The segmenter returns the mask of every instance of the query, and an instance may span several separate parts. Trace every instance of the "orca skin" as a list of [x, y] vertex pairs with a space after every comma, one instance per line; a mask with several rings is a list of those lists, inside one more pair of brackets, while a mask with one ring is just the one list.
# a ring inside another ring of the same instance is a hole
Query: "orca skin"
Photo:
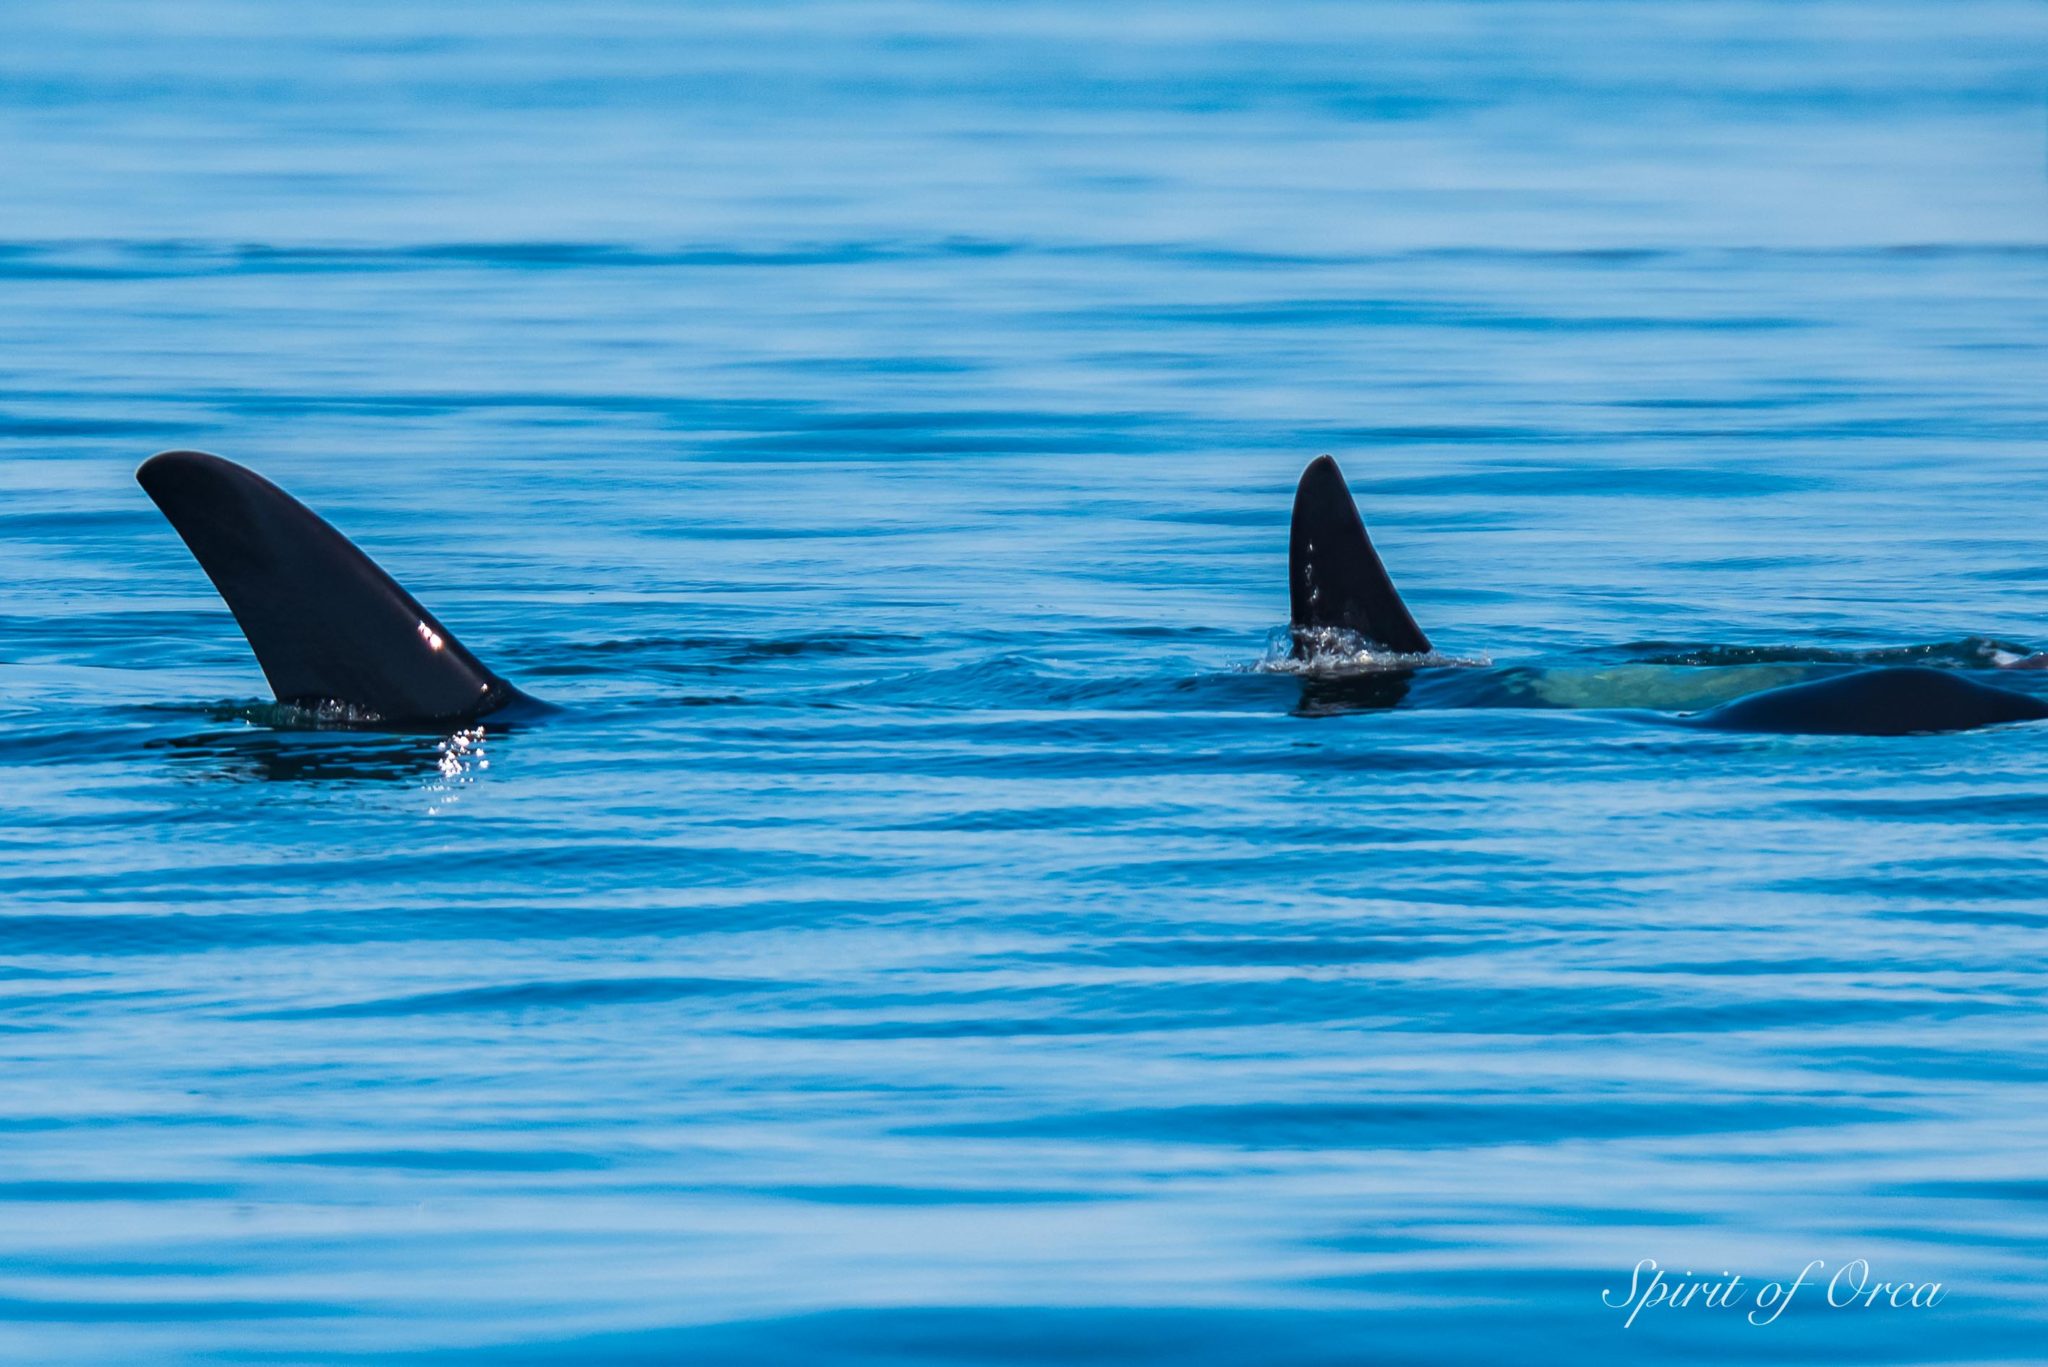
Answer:
[[[2048, 719], [2048, 700], [1978, 682], [1953, 671], [1893, 665], [1773, 688], [1676, 720], [1679, 724], [1715, 730], [1767, 733], [1891, 736], [1958, 731], [2006, 723]], [[1380, 647], [1404, 654], [1426, 654], [1432, 647], [1407, 610], [1371, 543], [1337, 463], [1326, 454], [1309, 464], [1298, 485], [1290, 533], [1290, 600], [1295, 659], [1313, 653], [1315, 632], [1333, 628], [1354, 632]], [[1406, 691], [1405, 685], [1375, 706], [1394, 706]], [[1327, 699], [1311, 711], [1329, 708]]]
[[2048, 718], [2048, 703], [2034, 696], [1977, 682], [1952, 671], [1915, 666], [1874, 668], [1811, 682], [1787, 685], [1735, 700], [1682, 720], [1702, 728], [1743, 732], [1891, 736], [1968, 730], [1991, 725]]
[[1303, 473], [1297, 489], [1290, 530], [1290, 613], [1296, 659], [1314, 652], [1314, 634], [1332, 629], [1352, 632], [1386, 651], [1409, 655], [1425, 655], [1433, 648], [1401, 599], [1370, 540], [1349, 489], [1335, 460], [1326, 454], [1313, 461]]
[[244, 467], [205, 452], [175, 451], [155, 455], [137, 470], [137, 480], [178, 532], [233, 613], [279, 702], [311, 707], [341, 703], [366, 721], [395, 725], [440, 724], [478, 719], [519, 703], [539, 705], [481, 663], [454, 635], [343, 535], [290, 495]]

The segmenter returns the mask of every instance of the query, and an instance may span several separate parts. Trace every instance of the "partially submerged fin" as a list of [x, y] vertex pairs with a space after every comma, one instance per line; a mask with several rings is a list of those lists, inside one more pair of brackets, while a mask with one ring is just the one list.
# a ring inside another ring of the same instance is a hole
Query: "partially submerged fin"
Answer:
[[452, 634], [350, 541], [305, 506], [253, 472], [219, 457], [191, 450], [155, 455], [137, 470], [138, 482], [172, 523], [235, 616], [279, 701], [307, 705], [341, 703], [391, 724], [475, 719], [526, 697], [482, 664]]
[[1392, 653], [1421, 655], [1433, 649], [1400, 598], [1368, 536], [1349, 489], [1335, 460], [1326, 454], [1311, 463], [1301, 477], [1294, 504], [1290, 537], [1291, 623], [1298, 655], [1306, 649], [1302, 634], [1333, 629], [1351, 632]]

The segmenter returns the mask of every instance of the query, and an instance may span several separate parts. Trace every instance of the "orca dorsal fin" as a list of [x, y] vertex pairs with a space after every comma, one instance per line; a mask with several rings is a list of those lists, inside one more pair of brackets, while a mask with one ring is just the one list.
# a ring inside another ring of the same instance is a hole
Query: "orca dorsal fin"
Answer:
[[234, 615], [279, 701], [300, 704], [342, 703], [392, 723], [456, 720], [483, 715], [524, 696], [477, 660], [447, 629], [340, 532], [277, 486], [233, 462], [202, 452], [172, 451], [153, 456], [137, 470], [137, 480], [179, 533]]
[[1301, 633], [1337, 629], [1353, 632], [1385, 650], [1401, 654], [1427, 654], [1433, 647], [1413, 620], [1374, 549], [1340, 469], [1332, 457], [1324, 455], [1311, 462], [1301, 477], [1294, 503], [1290, 535], [1291, 622], [1298, 651], [1302, 649]]

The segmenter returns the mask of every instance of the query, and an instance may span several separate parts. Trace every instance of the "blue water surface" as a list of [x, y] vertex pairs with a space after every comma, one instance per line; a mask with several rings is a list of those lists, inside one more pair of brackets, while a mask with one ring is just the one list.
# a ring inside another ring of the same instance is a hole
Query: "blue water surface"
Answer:
[[[2035, 3], [662, 4], [9, 2], [0, 35], [0, 1357], [10, 1362], [1372, 1363], [2029, 1362], [2048, 1356], [2047, 735], [2037, 726], [1893, 739], [1701, 734], [1657, 717], [1768, 684], [1826, 652], [1891, 650], [1961, 669], [2048, 642], [2048, 10]], [[235, 624], [130, 472], [161, 447], [214, 449], [274, 477], [355, 537], [496, 669], [567, 710], [541, 724], [450, 736], [281, 729]], [[1401, 697], [1260, 667], [1286, 617], [1286, 519], [1295, 475], [1321, 451], [1338, 455], [1417, 618], [1464, 667], [1425, 671]], [[1737, 1308], [1614, 1309], [1643, 1259], [1753, 1289], [1818, 1261], [1945, 1288], [1934, 1308], [1831, 1308], [1815, 1284], [1762, 1327]]]

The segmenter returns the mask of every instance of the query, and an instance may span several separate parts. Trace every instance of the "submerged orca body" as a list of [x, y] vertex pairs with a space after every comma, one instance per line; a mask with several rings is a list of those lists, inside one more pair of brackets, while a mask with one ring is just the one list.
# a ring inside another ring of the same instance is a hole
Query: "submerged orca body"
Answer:
[[[1772, 688], [1673, 720], [1704, 729], [1764, 733], [1889, 736], [1965, 730], [2005, 723], [2048, 719], [2048, 702], [2029, 694], [1977, 682], [1953, 671], [1892, 665]], [[1291, 632], [1295, 659], [1310, 657], [1333, 630], [1354, 634], [1369, 647], [1399, 655], [1425, 654], [1432, 648], [1401, 600], [1371, 543], [1337, 463], [1327, 455], [1312, 462], [1301, 477], [1294, 506], [1290, 543]]]
[[462, 722], [501, 712], [516, 705], [543, 707], [482, 664], [441, 623], [344, 536], [294, 498], [253, 472], [219, 457], [191, 450], [155, 455], [137, 470], [137, 480], [177, 530], [236, 618], [279, 702], [312, 708], [342, 707], [352, 720], [401, 726]]

